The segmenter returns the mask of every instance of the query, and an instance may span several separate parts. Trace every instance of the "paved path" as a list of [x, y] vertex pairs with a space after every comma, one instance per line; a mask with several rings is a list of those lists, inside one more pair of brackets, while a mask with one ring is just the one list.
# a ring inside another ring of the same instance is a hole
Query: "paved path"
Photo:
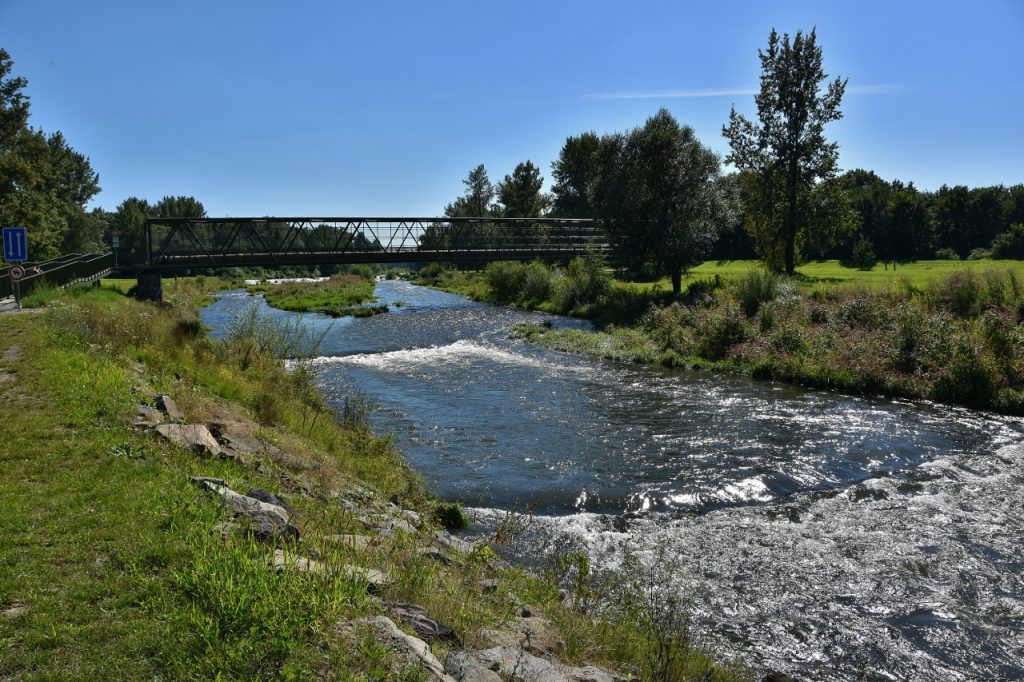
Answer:
[[15, 313], [18, 311], [14, 296], [9, 296], [5, 298], [0, 298], [0, 314]]

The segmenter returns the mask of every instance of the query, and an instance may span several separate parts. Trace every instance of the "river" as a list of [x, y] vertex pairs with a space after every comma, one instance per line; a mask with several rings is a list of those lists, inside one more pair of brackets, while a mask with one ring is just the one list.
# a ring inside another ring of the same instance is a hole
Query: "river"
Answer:
[[[615, 571], [627, 547], [643, 559], [661, 547], [680, 564], [674, 587], [689, 596], [697, 639], [720, 655], [808, 680], [1024, 680], [1024, 420], [925, 403], [859, 398], [704, 373], [635, 367], [550, 351], [506, 338], [514, 322], [550, 320], [556, 326], [586, 323], [477, 303], [403, 282], [380, 282], [376, 293], [393, 311], [369, 318], [332, 320], [320, 315], [301, 315], [309, 329], [325, 333], [317, 361], [324, 391], [336, 405], [348, 392], [364, 395], [376, 406], [372, 418], [380, 432], [393, 432], [396, 443], [436, 496], [462, 502], [476, 519], [469, 533], [486, 536], [509, 508], [531, 509], [534, 521], [509, 551], [527, 564], [557, 551], [584, 550], [598, 571]], [[254, 299], [268, 316], [288, 316], [241, 292], [228, 292], [202, 312], [215, 337]]]

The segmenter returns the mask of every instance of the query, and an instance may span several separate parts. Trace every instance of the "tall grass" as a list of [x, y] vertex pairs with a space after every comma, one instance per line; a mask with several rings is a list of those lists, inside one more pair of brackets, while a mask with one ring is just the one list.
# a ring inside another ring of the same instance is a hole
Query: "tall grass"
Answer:
[[766, 303], [773, 300], [778, 292], [778, 277], [773, 273], [762, 270], [750, 270], [739, 279], [736, 285], [736, 294], [744, 313], [748, 318], [754, 316], [762, 303]]

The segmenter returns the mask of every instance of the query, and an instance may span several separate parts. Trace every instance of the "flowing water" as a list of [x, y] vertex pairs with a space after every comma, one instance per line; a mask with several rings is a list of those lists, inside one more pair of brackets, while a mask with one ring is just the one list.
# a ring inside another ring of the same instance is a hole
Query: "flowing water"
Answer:
[[[303, 323], [326, 333], [317, 360], [324, 389], [336, 402], [352, 390], [372, 399], [377, 428], [389, 432], [435, 495], [464, 502], [477, 519], [471, 532], [487, 534], [510, 508], [532, 508], [533, 523], [511, 550], [523, 561], [569, 549], [587, 552], [593, 566], [614, 572], [627, 548], [643, 557], [662, 547], [681, 564], [675, 587], [691, 596], [695, 631], [703, 643], [724, 656], [807, 679], [934, 680], [1024, 679], [1024, 421], [917, 402], [864, 399], [701, 373], [658, 371], [557, 353], [506, 339], [515, 322], [550, 320], [557, 326], [581, 325], [575, 321], [490, 306], [400, 282], [381, 282], [376, 293], [393, 312], [369, 318], [332, 320], [303, 314]], [[251, 299], [234, 291], [203, 312], [217, 335]], [[289, 315], [262, 306], [267, 315]]]

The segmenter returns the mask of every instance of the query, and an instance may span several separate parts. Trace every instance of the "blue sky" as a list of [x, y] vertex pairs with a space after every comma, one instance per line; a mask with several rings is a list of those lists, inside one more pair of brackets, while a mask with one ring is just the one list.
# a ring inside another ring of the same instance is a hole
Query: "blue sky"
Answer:
[[527, 158], [541, 167], [546, 178], [566, 136], [592, 129], [600, 133], [635, 127], [664, 105], [706, 143], [724, 157], [728, 147], [719, 132], [732, 106], [751, 116], [759, 75], [758, 53], [773, 26], [783, 33], [816, 27], [828, 74], [849, 78], [843, 120], [829, 126], [828, 135], [839, 142], [842, 168], [866, 168], [934, 190], [944, 183], [975, 185], [1024, 183], [1024, 0], [977, 0], [973, 2], [557, 2], [239, 2], [224, 0], [158, 2], [0, 0], [0, 43], [15, 60], [15, 74], [28, 77], [34, 127], [63, 131], [72, 146], [89, 156], [104, 188], [93, 204], [112, 209], [127, 196], [196, 195], [212, 215], [435, 215], [460, 192], [468, 170], [482, 162], [495, 182]]

